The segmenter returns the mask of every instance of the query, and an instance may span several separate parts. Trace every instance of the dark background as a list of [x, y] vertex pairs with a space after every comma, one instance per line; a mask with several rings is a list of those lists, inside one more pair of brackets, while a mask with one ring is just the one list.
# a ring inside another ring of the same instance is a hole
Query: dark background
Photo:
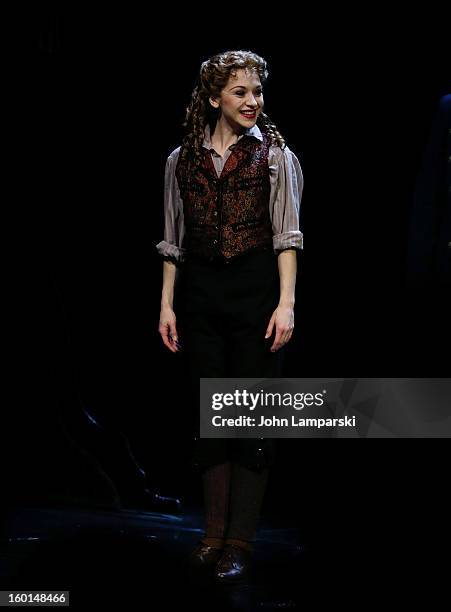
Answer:
[[[32, 490], [37, 474], [44, 492], [52, 471], [63, 477], [66, 463], [55, 440], [55, 419], [64, 404], [81, 398], [95, 415], [125, 431], [141, 464], [161, 490], [195, 504], [200, 498], [200, 484], [187, 467], [185, 396], [183, 358], [165, 350], [157, 332], [162, 272], [155, 246], [163, 237], [163, 176], [166, 157], [181, 142], [184, 113], [201, 62], [214, 53], [231, 48], [251, 49], [267, 58], [271, 75], [265, 90], [265, 109], [301, 161], [305, 182], [301, 213], [306, 248], [299, 257], [295, 333], [287, 351], [285, 376], [419, 377], [449, 376], [448, 294], [439, 288], [412, 290], [404, 282], [409, 217], [415, 179], [440, 96], [451, 91], [444, 34], [439, 19], [411, 21], [412, 15], [350, 14], [329, 12], [327, 18], [300, 13], [294, 21], [289, 14], [252, 16], [256, 7], [229, 6], [220, 13], [181, 13], [179, 8], [155, 15], [135, 12], [35, 10], [25, 32], [32, 43], [34, 78], [31, 113], [33, 129], [31, 186], [38, 212], [30, 268], [36, 273], [23, 306], [24, 347], [21, 364], [22, 381], [13, 405], [15, 427], [10, 429], [15, 451], [12, 472], [17, 468], [16, 488]], [[377, 544], [390, 546], [396, 532], [409, 548], [418, 545], [419, 526], [439, 525], [444, 453], [441, 440], [422, 442], [429, 449], [418, 455], [413, 442], [371, 441], [357, 448], [358, 443], [317, 440], [286, 440], [280, 446], [280, 459], [268, 492], [265, 512], [281, 524], [296, 524], [308, 533], [341, 528], [374, 544], [374, 534], [388, 534]]]

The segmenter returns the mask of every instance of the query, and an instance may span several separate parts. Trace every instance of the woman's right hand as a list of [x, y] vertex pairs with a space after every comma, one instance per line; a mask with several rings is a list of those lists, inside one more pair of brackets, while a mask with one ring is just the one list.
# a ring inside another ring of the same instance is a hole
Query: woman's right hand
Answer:
[[159, 328], [158, 330], [166, 347], [173, 353], [178, 352], [181, 348], [178, 342], [178, 337], [176, 327], [176, 317], [173, 309], [169, 306], [165, 306], [161, 308], [160, 315]]

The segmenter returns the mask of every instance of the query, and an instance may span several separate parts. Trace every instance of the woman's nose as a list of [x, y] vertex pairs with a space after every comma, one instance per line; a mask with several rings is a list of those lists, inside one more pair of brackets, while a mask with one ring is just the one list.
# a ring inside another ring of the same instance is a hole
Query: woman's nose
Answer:
[[247, 101], [247, 105], [253, 107], [254, 109], [257, 105], [257, 102], [253, 95], [251, 94]]

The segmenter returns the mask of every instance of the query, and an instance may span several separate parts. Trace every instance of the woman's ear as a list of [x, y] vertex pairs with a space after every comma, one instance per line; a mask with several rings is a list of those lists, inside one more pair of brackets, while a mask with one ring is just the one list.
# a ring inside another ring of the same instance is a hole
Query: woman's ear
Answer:
[[209, 101], [212, 107], [216, 109], [219, 108], [219, 103], [216, 98], [210, 97], [209, 96]]

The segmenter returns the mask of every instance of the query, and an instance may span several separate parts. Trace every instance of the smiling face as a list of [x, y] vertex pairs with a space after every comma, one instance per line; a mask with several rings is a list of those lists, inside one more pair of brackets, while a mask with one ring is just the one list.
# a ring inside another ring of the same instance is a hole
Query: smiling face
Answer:
[[259, 115], [263, 109], [263, 98], [261, 82], [257, 72], [246, 69], [238, 69], [235, 75], [231, 75], [227, 84], [221, 93], [219, 98], [210, 97], [210, 104], [215, 108], [221, 108], [221, 118], [229, 123], [234, 130], [240, 131], [252, 127], [256, 122]]

